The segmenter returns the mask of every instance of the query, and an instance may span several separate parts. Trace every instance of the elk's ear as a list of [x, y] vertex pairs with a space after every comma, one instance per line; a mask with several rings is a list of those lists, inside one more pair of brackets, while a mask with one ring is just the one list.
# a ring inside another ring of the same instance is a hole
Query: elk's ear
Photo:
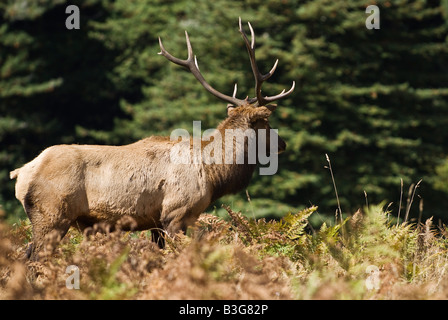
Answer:
[[232, 105], [228, 105], [227, 108], [227, 115], [230, 116], [235, 112], [236, 108], [236, 107]]
[[261, 107], [254, 108], [254, 110], [251, 116], [251, 121], [255, 121], [259, 119], [265, 119], [269, 117], [271, 115], [272, 111], [267, 108], [268, 107], [263, 106]]
[[274, 112], [276, 110], [277, 106], [277, 104], [269, 104], [265, 106], [267, 107], [265, 108], [267, 108], [272, 112]]

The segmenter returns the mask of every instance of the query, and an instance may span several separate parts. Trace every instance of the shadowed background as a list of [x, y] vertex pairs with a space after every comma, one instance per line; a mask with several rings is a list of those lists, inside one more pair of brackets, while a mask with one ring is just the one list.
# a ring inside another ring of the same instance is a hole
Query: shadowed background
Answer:
[[[296, 91], [281, 103], [271, 119], [271, 125], [287, 143], [287, 151], [279, 156], [279, 170], [275, 176], [255, 176], [247, 191], [220, 199], [208, 211], [220, 214], [222, 202], [250, 216], [278, 217], [313, 204], [319, 207], [319, 219], [334, 218], [337, 203], [325, 153], [329, 155], [343, 213], [352, 213], [367, 203], [393, 202], [388, 209], [397, 216], [401, 197], [403, 218], [409, 187], [422, 179], [416, 192], [410, 218], [434, 216], [447, 222], [448, 181], [448, 1], [374, 1], [380, 9], [381, 30], [367, 30], [365, 9], [372, 1], [287, 1], [257, 0], [240, 2], [227, 0], [167, 1], [88, 0], [78, 1], [45, 0], [41, 1], [10, 0], [0, 3], [0, 204], [11, 222], [26, 215], [14, 195], [14, 181], [9, 181], [9, 172], [31, 160], [48, 146], [65, 143], [90, 144], [126, 144], [151, 135], [169, 135], [174, 128], [185, 128], [191, 132], [193, 120], [201, 120], [203, 130], [215, 127], [226, 115], [226, 105], [204, 90], [190, 73], [159, 56], [158, 36], [162, 36], [166, 49], [176, 57], [187, 58], [184, 30], [188, 31], [202, 73], [207, 81], [219, 91], [231, 95], [234, 83], [238, 82], [238, 97], [253, 96], [253, 77], [244, 43], [238, 31], [238, 17], [251, 22], [257, 37], [257, 59], [261, 72], [268, 72], [278, 57], [279, 63], [276, 73], [263, 87], [264, 94], [272, 96], [296, 81]], [[80, 8], [81, 30], [67, 30], [65, 9], [71, 3]]]

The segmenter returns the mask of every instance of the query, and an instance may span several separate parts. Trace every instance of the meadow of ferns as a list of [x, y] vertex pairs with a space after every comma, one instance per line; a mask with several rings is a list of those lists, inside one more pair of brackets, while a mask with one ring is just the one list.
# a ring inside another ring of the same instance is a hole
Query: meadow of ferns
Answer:
[[[397, 223], [381, 205], [367, 207], [332, 225], [323, 224], [318, 228], [311, 227], [308, 220], [312, 214], [318, 215], [317, 206], [287, 214], [280, 220], [251, 219], [227, 207], [227, 220], [205, 213], [187, 233], [167, 240], [165, 249], [161, 250], [150, 241], [150, 231], [136, 232], [120, 231], [84, 234], [72, 228], [59, 245], [49, 248], [39, 262], [26, 261], [24, 257], [31, 235], [31, 226], [27, 220], [14, 225], [0, 224], [0, 299], [448, 299], [448, 246], [445, 226], [435, 226], [431, 218], [422, 223]], [[68, 265], [77, 265], [80, 271], [80, 289], [67, 289], [66, 284]], [[369, 289], [366, 283], [372, 266], [376, 269], [378, 287]]]

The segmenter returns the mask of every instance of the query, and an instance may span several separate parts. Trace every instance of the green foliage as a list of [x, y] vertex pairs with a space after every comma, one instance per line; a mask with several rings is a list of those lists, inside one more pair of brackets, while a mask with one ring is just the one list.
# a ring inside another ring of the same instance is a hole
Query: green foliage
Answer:
[[[323, 224], [318, 230], [309, 225], [310, 216], [318, 214], [315, 206], [293, 213], [288, 213], [281, 221], [249, 218], [226, 207], [228, 221], [209, 214], [202, 215], [188, 236], [179, 234], [168, 239], [166, 248], [162, 250], [152, 243], [148, 232], [125, 232], [118, 230], [108, 233], [83, 234], [72, 228], [57, 247], [40, 262], [24, 262], [22, 258], [28, 245], [29, 224], [21, 223], [11, 228], [0, 220], [0, 298], [24, 299], [263, 299], [446, 299], [448, 291], [446, 270], [448, 266], [448, 247], [446, 226], [434, 227], [432, 218], [418, 224], [392, 222], [390, 214], [382, 204], [366, 207], [336, 224]], [[67, 275], [64, 271], [68, 265], [77, 265], [80, 271], [80, 290], [68, 290], [65, 286]], [[374, 289], [368, 286], [370, 270], [376, 270], [378, 283]]]
[[226, 209], [238, 233], [238, 235], [245, 245], [259, 245], [262, 252], [272, 255], [283, 255], [294, 261], [298, 260], [303, 246], [309, 239], [305, 232], [305, 228], [308, 224], [308, 219], [312, 213], [316, 211], [318, 207], [312, 207], [302, 210], [295, 214], [289, 213], [280, 220], [271, 220], [267, 221], [263, 218], [257, 220], [253, 219], [249, 219], [239, 212], [235, 213], [227, 205]]
[[126, 260], [129, 254], [130, 248], [125, 248], [121, 254], [108, 266], [105, 260], [99, 259], [92, 261], [92, 267], [89, 271], [89, 275], [92, 280], [98, 282], [98, 287], [101, 288], [100, 292], [91, 292], [91, 299], [109, 300], [125, 299], [132, 296], [135, 292], [128, 284], [119, 282], [116, 275], [119, 271], [122, 265]]
[[433, 178], [434, 186], [435, 189], [440, 190], [444, 192], [448, 192], [448, 159], [445, 159], [435, 168], [436, 174]]
[[[368, 206], [341, 222], [330, 225], [323, 223], [319, 230], [305, 229], [312, 213], [316, 212], [317, 207], [311, 207], [294, 214], [289, 213], [280, 221], [271, 221], [250, 219], [226, 207], [230, 219], [229, 224], [209, 224], [209, 231], [218, 235], [224, 245], [235, 243], [235, 233], [246, 249], [252, 248], [260, 260], [267, 257], [283, 257], [293, 263], [295, 270], [288, 270], [292, 275], [292, 282], [298, 298], [312, 299], [323, 294], [318, 290], [327, 290], [333, 298], [363, 299], [375, 297], [389, 298], [381, 295], [387, 292], [391, 295], [405, 283], [417, 284], [428, 280], [440, 283], [444, 276], [444, 266], [447, 262], [447, 242], [442, 229], [435, 229], [430, 218], [424, 224], [392, 223], [390, 213], [384, 210], [384, 204]], [[373, 267], [382, 275], [379, 279], [383, 288], [380, 292], [366, 288], [365, 281], [369, 274], [365, 273]], [[411, 290], [410, 295], [423, 295]], [[402, 287], [403, 293], [409, 289]], [[205, 226], [201, 222], [200, 229]]]

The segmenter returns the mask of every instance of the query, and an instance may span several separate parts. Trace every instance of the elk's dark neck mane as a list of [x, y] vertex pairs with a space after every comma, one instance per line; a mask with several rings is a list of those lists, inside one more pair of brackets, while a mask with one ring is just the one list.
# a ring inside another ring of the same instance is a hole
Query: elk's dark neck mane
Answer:
[[[213, 201], [224, 195], [229, 194], [236, 193], [247, 187], [252, 177], [256, 164], [249, 164], [247, 158], [248, 149], [246, 142], [243, 146], [235, 146], [236, 152], [235, 157], [244, 152], [244, 164], [238, 164], [234, 161], [230, 164], [225, 164], [224, 161], [220, 164], [204, 164], [204, 168], [208, 178], [213, 187], [213, 192], [212, 201]], [[225, 142], [226, 130], [232, 129], [236, 132], [243, 132], [247, 129], [249, 129], [248, 123], [244, 119], [235, 117], [228, 117], [216, 128], [221, 133], [223, 150], [223, 156], [225, 153]]]

